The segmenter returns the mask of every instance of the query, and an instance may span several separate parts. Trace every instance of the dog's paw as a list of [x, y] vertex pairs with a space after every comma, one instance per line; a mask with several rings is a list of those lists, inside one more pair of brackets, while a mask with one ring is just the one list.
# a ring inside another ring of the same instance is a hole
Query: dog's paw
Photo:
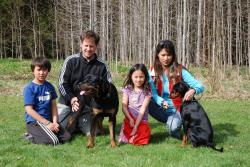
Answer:
[[90, 148], [94, 148], [94, 144], [92, 143], [88, 143], [87, 148], [89, 149]]
[[113, 148], [117, 147], [116, 143], [115, 142], [111, 142], [111, 147]]
[[87, 148], [93, 148], [94, 146], [94, 139], [95, 138], [91, 137], [91, 135], [88, 136], [88, 141]]

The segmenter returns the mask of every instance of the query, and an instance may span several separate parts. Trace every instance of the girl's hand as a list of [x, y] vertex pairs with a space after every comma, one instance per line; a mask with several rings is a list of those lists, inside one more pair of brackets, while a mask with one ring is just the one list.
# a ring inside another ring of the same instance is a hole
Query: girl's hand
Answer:
[[130, 136], [134, 136], [135, 135], [137, 131], [137, 127], [134, 126], [134, 127], [130, 135]]
[[195, 93], [195, 90], [193, 89], [189, 89], [191, 90], [187, 91], [183, 99], [183, 101], [187, 101], [192, 100], [193, 97]]
[[129, 120], [129, 124], [132, 129], [134, 126], [134, 121], [131, 117]]

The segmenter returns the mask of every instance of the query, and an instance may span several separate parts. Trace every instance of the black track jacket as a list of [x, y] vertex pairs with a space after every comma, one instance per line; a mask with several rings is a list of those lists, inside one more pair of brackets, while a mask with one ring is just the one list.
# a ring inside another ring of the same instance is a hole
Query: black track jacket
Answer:
[[103, 78], [107, 78], [108, 81], [111, 82], [111, 76], [109, 71], [105, 63], [98, 59], [96, 53], [94, 59], [88, 62], [83, 56], [82, 53], [77, 53], [79, 54], [72, 55], [66, 58], [62, 67], [59, 79], [59, 90], [60, 94], [59, 103], [69, 106], [72, 98], [77, 96], [77, 92], [74, 91], [74, 89], [84, 78], [87, 74], [91, 74], [95, 75], [100, 76]]

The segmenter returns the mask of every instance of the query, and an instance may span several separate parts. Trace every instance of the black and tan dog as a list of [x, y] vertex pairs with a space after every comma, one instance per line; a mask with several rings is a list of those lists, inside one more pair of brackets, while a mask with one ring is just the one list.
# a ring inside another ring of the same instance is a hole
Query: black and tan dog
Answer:
[[[184, 133], [182, 142], [182, 146], [186, 145], [188, 139], [189, 139], [194, 147], [199, 147], [201, 146], [210, 147], [218, 151], [223, 152], [223, 148], [219, 149], [215, 148], [213, 131], [211, 123], [205, 111], [201, 105], [199, 104], [197, 100], [194, 99], [190, 101], [184, 101], [181, 106], [181, 115], [183, 122], [183, 127]], [[185, 94], [189, 89], [189, 87], [183, 82], [177, 82], [173, 87], [170, 97], [173, 98], [179, 97], [183, 98]]]
[[106, 80], [94, 75], [88, 74], [84, 79], [79, 85], [80, 94], [78, 99], [80, 104], [79, 111], [80, 113], [82, 108], [86, 105], [86, 100], [89, 106], [90, 105], [92, 109], [91, 113], [92, 117], [92, 120], [90, 130], [90, 135], [89, 135], [87, 147], [90, 148], [94, 147], [94, 143], [95, 133], [99, 123], [99, 127], [102, 126], [100, 122], [101, 122], [104, 117], [109, 117], [109, 127], [110, 137], [111, 147], [116, 147], [115, 137], [116, 115], [118, 111], [119, 102], [118, 93], [116, 87], [111, 83]]

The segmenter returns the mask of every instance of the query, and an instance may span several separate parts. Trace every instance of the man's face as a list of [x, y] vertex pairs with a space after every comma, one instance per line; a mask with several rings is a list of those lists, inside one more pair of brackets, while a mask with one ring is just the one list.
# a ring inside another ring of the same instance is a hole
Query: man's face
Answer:
[[96, 46], [95, 42], [93, 38], [85, 38], [81, 44], [81, 48], [83, 53], [83, 55], [87, 60], [91, 60], [92, 59], [97, 48], [97, 44]]

